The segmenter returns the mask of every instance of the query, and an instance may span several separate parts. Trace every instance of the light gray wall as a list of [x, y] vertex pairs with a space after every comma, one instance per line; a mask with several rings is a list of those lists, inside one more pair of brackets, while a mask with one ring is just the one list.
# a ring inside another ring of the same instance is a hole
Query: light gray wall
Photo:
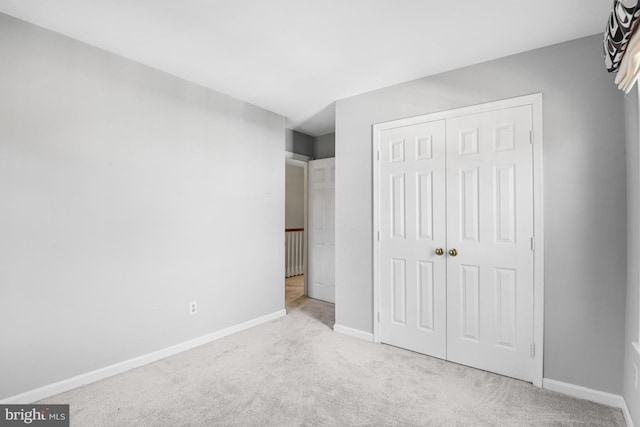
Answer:
[[304, 168], [287, 164], [285, 179], [286, 184], [285, 193], [285, 228], [304, 228]]
[[[281, 116], [4, 15], [0, 14], [0, 251], [0, 399], [152, 352], [283, 309], [284, 144], [285, 121]], [[187, 309], [190, 301], [198, 302], [199, 313], [190, 317]]]
[[314, 149], [315, 141], [314, 137], [291, 129], [286, 129], [285, 151], [300, 154], [312, 158], [314, 157]]
[[624, 373], [624, 396], [635, 425], [640, 425], [640, 391], [635, 386], [633, 380], [633, 370], [634, 364], [640, 370], [640, 355], [631, 342], [638, 342], [639, 336], [639, 318], [640, 298], [639, 294], [640, 274], [640, 143], [638, 96], [637, 88], [634, 88], [625, 98], [625, 105], [627, 176], [627, 282], [626, 315], [626, 329], [624, 345], [625, 352]]
[[317, 159], [330, 158], [335, 157], [335, 133], [330, 133], [328, 134], [322, 135], [315, 138], [314, 147], [314, 158]]
[[616, 394], [622, 394], [623, 335], [625, 322], [626, 264], [625, 144], [623, 98], [613, 83], [613, 76], [606, 73], [602, 60], [602, 36], [593, 36], [413, 81], [338, 101], [336, 117], [336, 324], [368, 332], [372, 332], [372, 124], [538, 92], [543, 92], [546, 271], [545, 276], [545, 326], [544, 377]]

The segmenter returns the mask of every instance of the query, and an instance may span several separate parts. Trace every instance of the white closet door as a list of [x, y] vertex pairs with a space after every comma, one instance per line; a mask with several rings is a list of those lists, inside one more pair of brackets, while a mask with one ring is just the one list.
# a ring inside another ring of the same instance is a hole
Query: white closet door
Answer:
[[442, 358], [446, 355], [446, 270], [445, 257], [436, 253], [436, 248], [445, 248], [445, 121], [437, 121], [381, 131], [380, 143], [380, 252], [379, 259], [381, 304], [380, 309], [381, 342]]
[[307, 270], [308, 274], [308, 297], [334, 303], [335, 299], [334, 266], [334, 246], [335, 224], [334, 219], [335, 187], [335, 158], [309, 161], [309, 185], [308, 234], [309, 262]]
[[[530, 137], [532, 126], [532, 106], [521, 106], [426, 123], [387, 128], [380, 131], [378, 180], [379, 220], [378, 282], [379, 286], [379, 337], [382, 342], [527, 381], [532, 381], [535, 367], [532, 356], [533, 330], [533, 153]], [[436, 253], [439, 247], [444, 250], [443, 256]]]
[[529, 105], [448, 119], [446, 123], [447, 153], [447, 240], [448, 244], [447, 263], [448, 292], [447, 297], [447, 360], [528, 381], [532, 381], [534, 366], [530, 353], [533, 340], [533, 254], [532, 250], [533, 224], [533, 184], [531, 132], [532, 126], [532, 111]]

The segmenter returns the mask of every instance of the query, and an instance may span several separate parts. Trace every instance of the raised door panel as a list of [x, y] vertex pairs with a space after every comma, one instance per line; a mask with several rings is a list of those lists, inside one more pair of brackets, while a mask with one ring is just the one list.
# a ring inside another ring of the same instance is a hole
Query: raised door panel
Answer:
[[463, 240], [475, 242], [479, 242], [479, 172], [478, 167], [471, 167], [469, 168], [459, 168], [459, 185], [457, 193], [452, 196], [459, 197], [459, 208], [457, 214], [459, 226], [459, 235]]
[[391, 237], [395, 239], [405, 239], [406, 235], [406, 197], [405, 174], [393, 174], [389, 177], [391, 181], [390, 186], [391, 213], [390, 211]]
[[494, 185], [493, 192], [495, 200], [494, 215], [495, 222], [494, 227], [494, 238], [496, 243], [516, 245], [516, 205], [515, 182], [515, 164], [502, 165], [494, 166], [494, 177], [493, 181]]
[[418, 282], [417, 280], [418, 292], [417, 306], [418, 316], [418, 328], [431, 332], [434, 330], [434, 318], [435, 304], [436, 302], [434, 296], [434, 262], [430, 261], [418, 261]]
[[434, 193], [433, 182], [434, 180], [433, 171], [426, 172], [419, 172], [417, 175], [417, 208], [418, 210], [416, 220], [417, 218], [418, 239], [423, 240], [433, 240], [434, 236], [434, 208]]
[[[479, 314], [480, 310], [479, 303], [479, 296], [480, 292], [479, 283], [479, 266], [465, 265], [461, 265], [458, 270], [458, 274], [454, 279], [459, 284], [459, 295], [458, 308], [460, 315], [461, 328], [460, 329], [460, 338], [463, 339], [478, 342], [479, 338]], [[456, 284], [451, 285], [456, 287]]]
[[391, 259], [391, 291], [391, 321], [397, 325], [406, 326], [406, 307], [407, 303], [406, 298], [407, 292], [406, 269], [406, 259]]
[[517, 350], [517, 342], [516, 338], [517, 332], [517, 317], [518, 319], [516, 270], [512, 269], [495, 268], [494, 273], [494, 283], [496, 332], [495, 338], [496, 345], [511, 350]]

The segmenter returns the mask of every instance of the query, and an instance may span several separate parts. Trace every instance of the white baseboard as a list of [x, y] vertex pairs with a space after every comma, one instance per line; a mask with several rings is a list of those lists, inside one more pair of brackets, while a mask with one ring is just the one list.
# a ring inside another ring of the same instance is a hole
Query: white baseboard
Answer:
[[609, 406], [618, 408], [628, 411], [624, 398], [622, 396], [596, 390], [580, 386], [544, 378], [543, 381], [543, 388], [564, 394], [574, 397], [583, 399]]
[[367, 341], [372, 342], [374, 341], [373, 333], [366, 332], [359, 330], [340, 325], [334, 323], [334, 328], [333, 328], [335, 332], [350, 336], [356, 338]]
[[625, 400], [622, 396], [595, 390], [571, 384], [544, 378], [543, 381], [543, 388], [571, 396], [618, 408], [622, 410], [626, 423], [628, 427], [635, 427]]
[[631, 415], [627, 406], [626, 401], [623, 401], [623, 407], [621, 408], [623, 412], [627, 427], [634, 427], [634, 424]]
[[0, 400], [0, 404], [27, 404], [92, 383], [165, 358], [208, 343], [287, 315], [284, 309], [273, 313], [209, 334], [169, 347], [86, 373], [13, 396]]

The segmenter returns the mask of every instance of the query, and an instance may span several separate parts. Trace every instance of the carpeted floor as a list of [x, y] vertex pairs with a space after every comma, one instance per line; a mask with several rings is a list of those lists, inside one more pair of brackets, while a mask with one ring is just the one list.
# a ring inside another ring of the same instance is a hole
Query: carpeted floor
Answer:
[[469, 368], [388, 346], [370, 343], [332, 332], [334, 313], [333, 305], [299, 296], [287, 303], [289, 314], [285, 317], [157, 362], [47, 399], [45, 403], [70, 403], [71, 425], [76, 426], [341, 426], [352, 425], [395, 426], [625, 426], [620, 410], [546, 391], [523, 382]]

